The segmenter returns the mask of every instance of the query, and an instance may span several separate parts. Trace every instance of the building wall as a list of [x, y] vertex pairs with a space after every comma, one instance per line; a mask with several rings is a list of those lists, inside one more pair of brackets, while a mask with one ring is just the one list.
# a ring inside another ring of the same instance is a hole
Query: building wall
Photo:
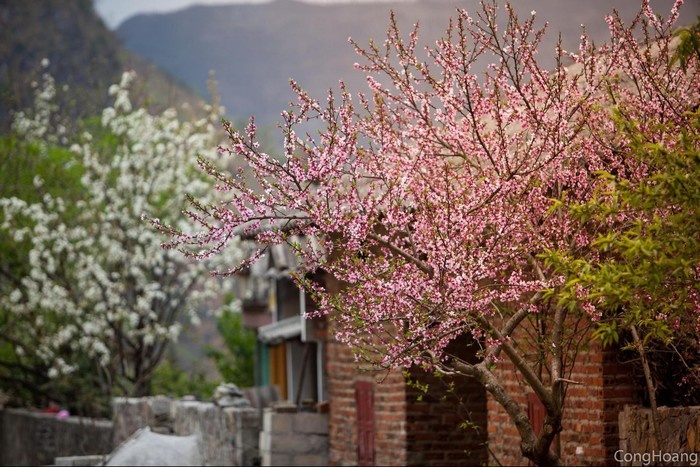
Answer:
[[421, 385], [427, 385], [427, 391], [423, 391], [414, 385], [408, 387], [406, 396], [407, 444], [407, 465], [420, 466], [440, 466], [483, 465], [487, 462], [486, 439], [486, 397], [484, 388], [473, 380], [465, 377], [439, 377], [417, 370], [412, 370], [412, 377], [417, 379]]
[[[635, 402], [635, 392], [629, 367], [618, 361], [618, 352], [614, 350], [603, 350], [598, 342], [585, 339], [581, 342], [590, 342], [589, 347], [579, 350], [573, 370], [568, 378], [580, 384], [569, 384], [566, 396], [562, 432], [552, 449], [559, 449], [563, 465], [617, 465], [612, 455], [618, 447], [618, 413], [624, 406]], [[517, 465], [527, 465], [529, 461], [520, 455], [520, 437], [514, 425], [501, 406], [489, 394], [488, 401], [488, 440], [491, 453], [490, 464]], [[494, 372], [506, 382], [506, 390], [512, 394], [523, 410], [527, 411], [527, 394], [532, 392], [512, 365], [504, 358]]]
[[371, 381], [373, 386], [375, 464], [389, 466], [395, 465], [436, 466], [481, 465], [487, 462], [486, 441], [486, 398], [484, 388], [469, 378], [441, 379], [414, 369], [412, 375], [421, 385], [428, 384], [428, 393], [408, 383], [401, 372], [373, 373], [359, 370], [350, 349], [342, 344], [332, 341], [327, 344], [328, 372], [328, 390], [330, 405], [329, 432], [329, 461], [331, 465], [358, 465], [358, 453], [357, 410], [355, 396], [355, 381]]
[[603, 389], [604, 409], [603, 419], [604, 425], [604, 434], [605, 458], [610, 465], [619, 465], [614, 460], [614, 453], [619, 449], [620, 443], [619, 439], [620, 429], [619, 413], [623, 411], [628, 404], [639, 404], [641, 399], [640, 390], [633, 378], [633, 373], [628, 362], [631, 357], [628, 353], [623, 353], [616, 350], [606, 350], [603, 355], [603, 381], [604, 385]]
[[[527, 461], [520, 455], [520, 435], [503, 408], [493, 398], [489, 392], [487, 396], [487, 421], [489, 457], [489, 465], [526, 465]], [[511, 362], [501, 361], [493, 372], [503, 383], [504, 388], [523, 409], [527, 411], [527, 387], [521, 380]]]
[[589, 350], [580, 353], [569, 379], [582, 383], [569, 386], [566, 398], [563, 424], [564, 430], [561, 435], [561, 456], [570, 463], [574, 462], [580, 465], [603, 465], [606, 460], [606, 453], [604, 441], [605, 431], [604, 417], [603, 370], [603, 354], [598, 344]]
[[[446, 393], [429, 395], [427, 400], [409, 386], [401, 373], [395, 371], [380, 375], [359, 371], [350, 349], [332, 339], [333, 324], [331, 319], [326, 355], [328, 366], [328, 395], [330, 403], [329, 434], [329, 462], [333, 465], [358, 465], [357, 410], [355, 406], [355, 382], [359, 380], [374, 381], [375, 441], [376, 465], [478, 465], [484, 463], [506, 465], [528, 465], [528, 460], [521, 455], [519, 434], [506, 412], [497, 402], [473, 381], [460, 382], [458, 393], [464, 396], [465, 412], [459, 414], [459, 404], [442, 398]], [[562, 463], [566, 465], [615, 465], [614, 454], [618, 447], [618, 424], [617, 415], [624, 405], [636, 402], [631, 368], [619, 361], [620, 353], [616, 350], [603, 350], [599, 342], [592, 340], [579, 322], [567, 323], [567, 332], [580, 343], [574, 366], [565, 376], [576, 384], [568, 384], [563, 421], [563, 430], [551, 447], [560, 454]], [[503, 354], [494, 372], [517, 403], [528, 413], [528, 401], [533, 392]], [[473, 425], [480, 429], [480, 435], [458, 429], [465, 413], [471, 413]], [[526, 358], [534, 365], [540, 357], [534, 352]], [[337, 284], [326, 282], [329, 291], [337, 290]], [[469, 348], [468, 342], [455, 342], [465, 348]], [[468, 360], [476, 355], [459, 355]]]
[[323, 413], [297, 412], [279, 412], [272, 407], [264, 409], [262, 429], [260, 439], [261, 466], [323, 466], [328, 465], [328, 415]]
[[357, 440], [355, 398], [353, 381], [356, 376], [351, 351], [335, 341], [329, 341], [326, 346], [326, 359], [329, 377], [328, 381], [329, 415], [329, 465], [357, 465]]
[[[326, 343], [323, 347], [327, 369], [327, 393], [329, 404], [329, 465], [358, 465], [359, 460], [358, 431], [358, 409], [356, 405], [356, 381], [365, 381], [373, 384], [374, 439], [375, 465], [393, 466], [406, 465], [406, 404], [405, 381], [400, 371], [393, 371], [380, 373], [360, 369], [351, 350], [347, 345], [339, 343], [333, 338], [335, 322], [328, 318], [327, 326]], [[324, 278], [326, 289], [331, 293], [340, 291], [340, 284], [327, 274]]]
[[392, 371], [391, 373], [375, 375], [377, 378], [381, 378], [381, 382], [375, 384], [374, 402], [375, 416], [375, 446], [376, 452], [375, 465], [404, 465], [408, 464], [406, 417], [407, 408], [406, 403], [405, 380], [399, 371]]
[[384, 374], [365, 372], [358, 369], [350, 348], [331, 339], [325, 347], [328, 369], [328, 398], [330, 402], [329, 425], [329, 464], [334, 465], [358, 465], [357, 411], [355, 397], [355, 381], [372, 381], [374, 392], [375, 432], [374, 444], [375, 448], [375, 464], [380, 465], [406, 465], [406, 422], [405, 381], [399, 372]]
[[[428, 393], [424, 393], [416, 387], [408, 384], [402, 371], [378, 372], [362, 371], [355, 360], [350, 348], [332, 339], [333, 321], [329, 320], [329, 338], [325, 347], [328, 375], [328, 397], [330, 404], [329, 431], [329, 461], [331, 465], [358, 465], [358, 424], [355, 387], [357, 381], [371, 382], [373, 389], [374, 437], [375, 465], [391, 466], [406, 465], [444, 466], [455, 465], [480, 465], [486, 462], [486, 404], [485, 391], [475, 381], [466, 378], [449, 381], [437, 378], [418, 370], [413, 370], [413, 376], [430, 387]], [[465, 359], [473, 358], [474, 349], [460, 341], [463, 348], [455, 353]], [[468, 420], [472, 428], [463, 429], [459, 426]], [[450, 393], [447, 389], [454, 382], [454, 392]]]

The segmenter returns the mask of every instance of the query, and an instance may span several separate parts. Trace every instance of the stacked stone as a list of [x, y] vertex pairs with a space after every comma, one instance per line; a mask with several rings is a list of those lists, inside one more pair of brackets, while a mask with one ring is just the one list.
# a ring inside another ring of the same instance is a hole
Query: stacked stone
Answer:
[[249, 407], [223, 407], [214, 403], [189, 400], [175, 400], [162, 396], [141, 398], [115, 398], [114, 403], [114, 442], [117, 447], [139, 428], [148, 427], [155, 433], [181, 436], [196, 435], [200, 453], [206, 465], [253, 465], [259, 462], [258, 438], [261, 424], [259, 410]]
[[263, 416], [263, 428], [260, 434], [260, 451], [262, 459], [262, 466], [323, 466], [328, 465], [328, 414], [324, 413], [304, 412], [296, 412], [295, 407], [280, 406], [265, 408]]

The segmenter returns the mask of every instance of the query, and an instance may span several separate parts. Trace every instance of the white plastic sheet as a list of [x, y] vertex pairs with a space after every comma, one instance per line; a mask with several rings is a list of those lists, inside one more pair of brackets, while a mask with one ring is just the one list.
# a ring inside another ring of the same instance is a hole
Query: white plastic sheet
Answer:
[[185, 436], [177, 436], [154, 433], [147, 427], [138, 430], [111, 453], [108, 457], [104, 465], [109, 466], [192, 466], [203, 465], [202, 458], [198, 445], [196, 434]]

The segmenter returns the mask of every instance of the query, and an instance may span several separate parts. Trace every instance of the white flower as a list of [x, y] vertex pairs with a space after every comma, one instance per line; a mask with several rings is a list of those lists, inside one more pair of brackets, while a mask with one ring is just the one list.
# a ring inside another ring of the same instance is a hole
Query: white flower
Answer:
[[190, 317], [190, 323], [194, 326], [199, 326], [201, 323], [201, 318], [196, 313], [192, 313]]
[[23, 295], [19, 289], [14, 289], [10, 294], [9, 299], [11, 303], [18, 303]]
[[[192, 193], [202, 197], [211, 186], [197, 179], [192, 170], [196, 154], [214, 154], [217, 146], [214, 127], [204, 122], [199, 125], [180, 122], [174, 109], [150, 116], [145, 109], [133, 109], [129, 97], [129, 86], [134, 73], [125, 73], [120, 83], [109, 88], [114, 104], [102, 110], [102, 132], [111, 133], [119, 143], [112, 153], [105, 153], [104, 140], [85, 133], [65, 143], [74, 159], [66, 162], [82, 169], [80, 185], [73, 194], [84, 192], [83, 199], [63, 199], [56, 193], [45, 190], [44, 180], [37, 174], [33, 180], [34, 188], [43, 195], [40, 202], [31, 203], [15, 198], [0, 198], [1, 228], [13, 241], [27, 245], [27, 275], [16, 278], [19, 285], [0, 294], [0, 306], [11, 311], [20, 344], [14, 348], [18, 355], [31, 348], [37, 359], [50, 367], [48, 374], [52, 379], [76, 371], [78, 359], [88, 356], [105, 366], [118, 355], [117, 346], [128, 348], [121, 339], [140, 339], [151, 346], [178, 338], [182, 325], [163, 322], [164, 314], [153, 304], [165, 302], [176, 318], [189, 318], [196, 326], [200, 318], [189, 310], [199, 309], [215, 292], [205, 264], [189, 262], [174, 252], [160, 248], [161, 235], [139, 216], [144, 211], [168, 224], [187, 226], [181, 213], [185, 200], [179, 193]], [[41, 145], [53, 144], [58, 136], [70, 137], [63, 127], [51, 126], [55, 88], [52, 77], [46, 75], [36, 89], [36, 111], [16, 114], [13, 126], [21, 134]], [[200, 290], [181, 297], [181, 290]]]
[[114, 108], [110, 107], [103, 109], [102, 118], [102, 124], [103, 126], [107, 126], [114, 118], [116, 116], [116, 112]]
[[153, 344], [155, 341], [155, 336], [152, 334], [147, 334], [143, 336], [143, 341], [144, 345], [149, 346], [153, 345]]

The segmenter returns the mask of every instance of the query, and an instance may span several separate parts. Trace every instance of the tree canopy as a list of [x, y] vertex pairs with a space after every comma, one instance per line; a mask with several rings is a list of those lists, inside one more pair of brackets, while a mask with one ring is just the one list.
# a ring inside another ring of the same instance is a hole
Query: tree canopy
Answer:
[[210, 117], [195, 121], [181, 121], [173, 108], [153, 116], [141, 108], [132, 108], [128, 89], [135, 75], [127, 71], [120, 82], [108, 88], [114, 104], [104, 109], [100, 118], [83, 122], [84, 132], [77, 134], [66, 132], [54, 101], [57, 91], [48, 72], [37, 89], [34, 107], [14, 116], [13, 134], [3, 139], [2, 193], [0, 199], [0, 247], [3, 253], [0, 288], [0, 383], [12, 394], [38, 404], [51, 400], [75, 406], [95, 400], [98, 407], [76, 407], [94, 413], [104, 413], [111, 395], [147, 395], [153, 372], [169, 342], [177, 338], [184, 321], [197, 321], [199, 312], [217, 306], [216, 293], [222, 281], [209, 279], [208, 266], [185, 259], [181, 255], [161, 248], [161, 238], [141, 217], [146, 214], [187, 229], [180, 212], [186, 204], [185, 193], [204, 197], [210, 186], [195, 171], [193, 153], [206, 153], [216, 147], [218, 110], [212, 107]]

